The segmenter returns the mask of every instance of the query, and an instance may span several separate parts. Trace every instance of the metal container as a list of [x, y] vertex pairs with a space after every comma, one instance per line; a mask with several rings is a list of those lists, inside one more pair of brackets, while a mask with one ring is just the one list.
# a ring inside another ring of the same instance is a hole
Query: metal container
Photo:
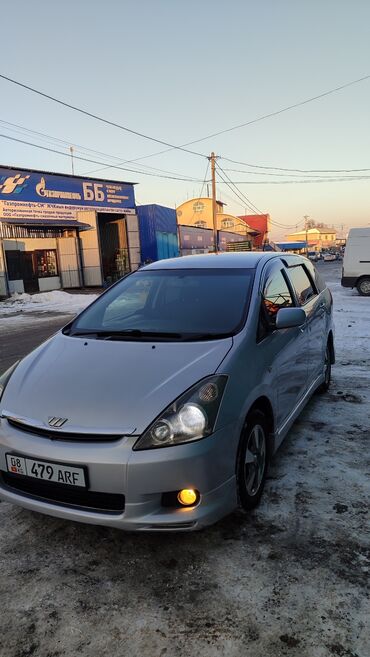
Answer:
[[139, 228], [141, 248], [141, 259], [144, 264], [147, 260], [154, 261], [179, 256], [176, 214], [175, 209], [155, 204], [146, 205], [137, 206], [137, 212], [139, 220]]

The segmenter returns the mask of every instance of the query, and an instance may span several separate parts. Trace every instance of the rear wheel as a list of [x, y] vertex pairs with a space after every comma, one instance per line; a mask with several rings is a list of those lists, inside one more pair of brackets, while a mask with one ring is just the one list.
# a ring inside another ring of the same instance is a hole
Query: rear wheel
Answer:
[[356, 286], [358, 291], [361, 296], [370, 296], [370, 277], [364, 277], [358, 282]]
[[249, 416], [241, 440], [239, 450], [237, 466], [237, 481], [239, 501], [241, 506], [244, 510], [249, 510], [254, 508], [259, 503], [263, 490], [267, 473], [268, 453], [268, 424], [265, 415], [259, 411], [252, 411]]

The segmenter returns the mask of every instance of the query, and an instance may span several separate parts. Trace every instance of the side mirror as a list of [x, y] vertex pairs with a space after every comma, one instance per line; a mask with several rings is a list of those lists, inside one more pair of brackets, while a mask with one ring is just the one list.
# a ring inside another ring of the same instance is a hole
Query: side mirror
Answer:
[[281, 329], [297, 327], [302, 326], [306, 320], [306, 316], [305, 311], [301, 308], [281, 308], [278, 312], [276, 318], [276, 329]]

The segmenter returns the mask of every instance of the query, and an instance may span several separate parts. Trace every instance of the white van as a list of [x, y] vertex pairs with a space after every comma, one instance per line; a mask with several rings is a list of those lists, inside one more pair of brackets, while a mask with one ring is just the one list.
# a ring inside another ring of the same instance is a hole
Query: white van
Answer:
[[360, 295], [365, 296], [370, 296], [370, 228], [352, 228], [349, 232], [346, 244], [343, 262], [342, 276], [341, 283], [343, 287], [356, 287]]

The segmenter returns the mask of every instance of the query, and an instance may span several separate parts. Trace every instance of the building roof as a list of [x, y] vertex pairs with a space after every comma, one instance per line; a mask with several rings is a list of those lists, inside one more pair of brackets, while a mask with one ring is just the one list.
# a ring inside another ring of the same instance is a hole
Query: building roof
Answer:
[[309, 234], [313, 232], [323, 234], [336, 234], [336, 230], [332, 228], [326, 227], [321, 228], [315, 227], [305, 230], [304, 228], [303, 230], [287, 234], [290, 236], [306, 235], [306, 231], [308, 235]]
[[76, 220], [66, 219], [37, 219], [27, 218], [23, 219], [11, 218], [5, 219], [0, 219], [0, 223], [6, 224], [7, 225], [20, 226], [28, 228], [42, 227], [53, 228], [77, 228], [81, 230], [87, 230], [91, 229], [91, 225]]
[[105, 179], [88, 176], [84, 176], [74, 175], [62, 172], [54, 172], [42, 170], [25, 168], [26, 167], [21, 167], [5, 165], [0, 164], [0, 169], [6, 169], [10, 171], [19, 171], [31, 173], [36, 173], [49, 175], [54, 176], [60, 176], [68, 178], [78, 179], [85, 180], [91, 180], [100, 182], [131, 185], [135, 185], [138, 183], [119, 180]]
[[303, 249], [307, 247], [307, 242], [305, 241], [299, 241], [295, 242], [275, 242], [276, 246], [285, 251], [286, 250], [294, 250]]

